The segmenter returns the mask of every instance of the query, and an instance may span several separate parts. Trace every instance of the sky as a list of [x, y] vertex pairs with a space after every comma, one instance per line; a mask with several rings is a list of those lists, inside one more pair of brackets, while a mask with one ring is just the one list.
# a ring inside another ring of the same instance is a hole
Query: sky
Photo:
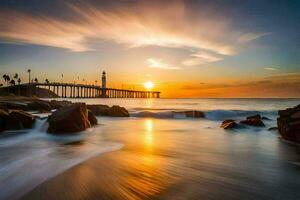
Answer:
[[167, 98], [263, 98], [300, 97], [300, 0], [174, 0], [162, 1], [124, 0], [120, 1], [64, 0], [0, 0], [0, 63], [1, 75], [6, 74], [12, 76], [18, 72], [23, 82], [28, 82], [27, 68], [32, 70], [32, 76], [43, 82], [47, 78], [51, 82], [71, 82], [93, 84], [100, 84], [100, 75], [104, 69], [107, 73], [107, 85], [114, 88], [143, 89], [144, 82], [151, 81], [155, 84], [153, 90], [162, 92], [161, 96]]

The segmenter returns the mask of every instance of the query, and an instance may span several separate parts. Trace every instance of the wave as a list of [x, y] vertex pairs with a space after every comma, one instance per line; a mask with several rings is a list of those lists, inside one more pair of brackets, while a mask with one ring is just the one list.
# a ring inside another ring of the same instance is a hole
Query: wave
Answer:
[[[235, 119], [244, 118], [251, 115], [260, 114], [260, 115], [265, 116], [271, 119], [275, 119], [277, 116], [277, 110], [265, 110], [261, 111], [255, 110], [209, 110], [207, 111], [203, 111], [205, 115], [205, 119], [212, 120], [220, 120], [229, 119], [227, 118]], [[151, 109], [152, 110], [136, 111], [130, 112], [130, 116], [132, 117], [143, 118], [150, 118], [171, 119], [184, 119], [193, 118], [191, 117], [187, 117], [185, 114], [186, 111], [191, 111], [189, 110], [184, 110], [179, 111], [175, 109], [176, 110], [167, 110], [159, 111]]]

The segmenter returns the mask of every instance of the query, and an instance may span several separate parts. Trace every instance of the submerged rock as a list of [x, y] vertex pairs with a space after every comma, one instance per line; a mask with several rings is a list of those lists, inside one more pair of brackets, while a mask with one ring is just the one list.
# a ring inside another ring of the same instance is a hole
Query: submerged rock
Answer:
[[79, 132], [84, 130], [90, 127], [91, 125], [88, 118], [88, 111], [85, 103], [75, 103], [69, 106], [63, 107], [55, 111], [48, 119], [49, 125], [48, 132], [51, 133], [70, 133]]
[[116, 117], [129, 117], [129, 114], [127, 110], [123, 107], [118, 106], [114, 105], [115, 106], [110, 107], [107, 114], [109, 115], [107, 116]]
[[230, 129], [238, 127], [237, 126], [237, 122], [236, 124], [235, 120], [229, 119], [225, 120], [224, 120], [221, 125], [220, 127], [224, 129]]
[[186, 117], [199, 118], [204, 118], [205, 116], [204, 112], [195, 110], [191, 110], [193, 111], [185, 111], [185, 113]]
[[274, 131], [279, 129], [276, 127], [271, 127], [267, 129], [269, 130], [267, 131]]
[[91, 125], [97, 125], [98, 123], [97, 119], [93, 113], [89, 110], [88, 111], [88, 119]]
[[6, 121], [5, 128], [7, 130], [13, 130], [24, 129], [28, 129], [32, 128], [33, 124], [35, 121], [35, 117], [32, 115], [23, 111], [19, 110], [12, 110], [14, 111], [10, 112], [8, 117]]
[[298, 106], [284, 110], [281, 110], [277, 113], [279, 114], [279, 118], [277, 118], [277, 124], [279, 132], [282, 137], [283, 138], [287, 140], [300, 143], [300, 103]]
[[255, 126], [260, 127], [265, 126], [265, 125], [262, 121], [261, 119], [255, 118], [248, 118], [245, 120], [240, 121], [241, 124], [243, 124], [251, 126]]

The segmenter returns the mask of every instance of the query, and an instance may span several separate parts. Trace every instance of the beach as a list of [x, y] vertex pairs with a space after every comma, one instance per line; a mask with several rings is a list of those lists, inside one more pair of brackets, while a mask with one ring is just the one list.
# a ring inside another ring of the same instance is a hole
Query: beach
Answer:
[[[277, 110], [299, 104], [299, 99], [156, 99], [141, 100], [107, 99], [77, 99], [89, 104], [96, 103], [125, 105], [131, 114], [130, 118], [97, 117], [99, 124], [75, 136], [55, 136], [45, 133], [46, 122], [41, 120], [30, 132], [15, 135], [11, 133], [1, 138], [1, 171], [1, 183], [3, 193], [0, 199], [122, 199], [298, 199], [300, 195], [299, 146], [283, 141], [276, 132], [267, 129], [276, 125]], [[220, 129], [220, 124], [225, 118], [244, 119], [247, 115], [258, 113], [271, 119], [264, 121], [266, 127], [247, 127], [231, 130]], [[206, 118], [184, 118], [180, 115], [175, 115], [171, 118], [165, 113], [191, 109], [204, 110]], [[152, 113], [148, 118], [140, 113]]]

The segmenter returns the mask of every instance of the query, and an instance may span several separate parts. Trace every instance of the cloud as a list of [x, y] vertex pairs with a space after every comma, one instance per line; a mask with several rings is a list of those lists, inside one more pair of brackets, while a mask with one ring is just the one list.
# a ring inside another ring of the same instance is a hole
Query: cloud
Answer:
[[[199, 51], [206, 51], [221, 55], [233, 55], [237, 53], [236, 47], [237, 43], [236, 38], [241, 38], [242, 41], [248, 41], [259, 37], [259, 34], [254, 35], [248, 34], [241, 36], [241, 31], [234, 28], [231, 23], [231, 19], [223, 16], [219, 16], [214, 9], [210, 9], [204, 6], [198, 8], [198, 12], [192, 15], [185, 5], [186, 1], [176, 0], [171, 3], [160, 1], [151, 2], [147, 1], [138, 1], [134, 4], [118, 3], [114, 2], [109, 6], [98, 6], [87, 3], [71, 4], [67, 4], [69, 14], [74, 20], [68, 20], [52, 16], [43, 15], [35, 15], [9, 10], [1, 10], [0, 15], [0, 37], [4, 41], [50, 46], [68, 49], [79, 52], [93, 50], [89, 45], [93, 39], [98, 39], [126, 45], [132, 48], [151, 45], [158, 46], [176, 48], [181, 48]], [[208, 62], [211, 58], [200, 55], [185, 63], [193, 65], [197, 63]]]
[[189, 58], [183, 61], [182, 64], [188, 66], [195, 66], [205, 64], [207, 63], [219, 61], [223, 59], [219, 56], [215, 56], [215, 55], [204, 52], [199, 52], [195, 54], [193, 54], [192, 53], [191, 58]]
[[238, 38], [238, 41], [241, 43], [245, 43], [249, 42], [253, 40], [255, 40], [264, 36], [271, 34], [272, 33], [268, 32], [266, 33], [246, 33], [242, 35]]
[[180, 69], [179, 67], [175, 67], [169, 66], [170, 65], [165, 63], [160, 59], [152, 58], [148, 58], [146, 62], [147, 63], [149, 68], [156, 68], [161, 69], [172, 70], [176, 70]]
[[279, 69], [271, 67], [266, 67], [263, 69], [271, 71], [277, 71]]

